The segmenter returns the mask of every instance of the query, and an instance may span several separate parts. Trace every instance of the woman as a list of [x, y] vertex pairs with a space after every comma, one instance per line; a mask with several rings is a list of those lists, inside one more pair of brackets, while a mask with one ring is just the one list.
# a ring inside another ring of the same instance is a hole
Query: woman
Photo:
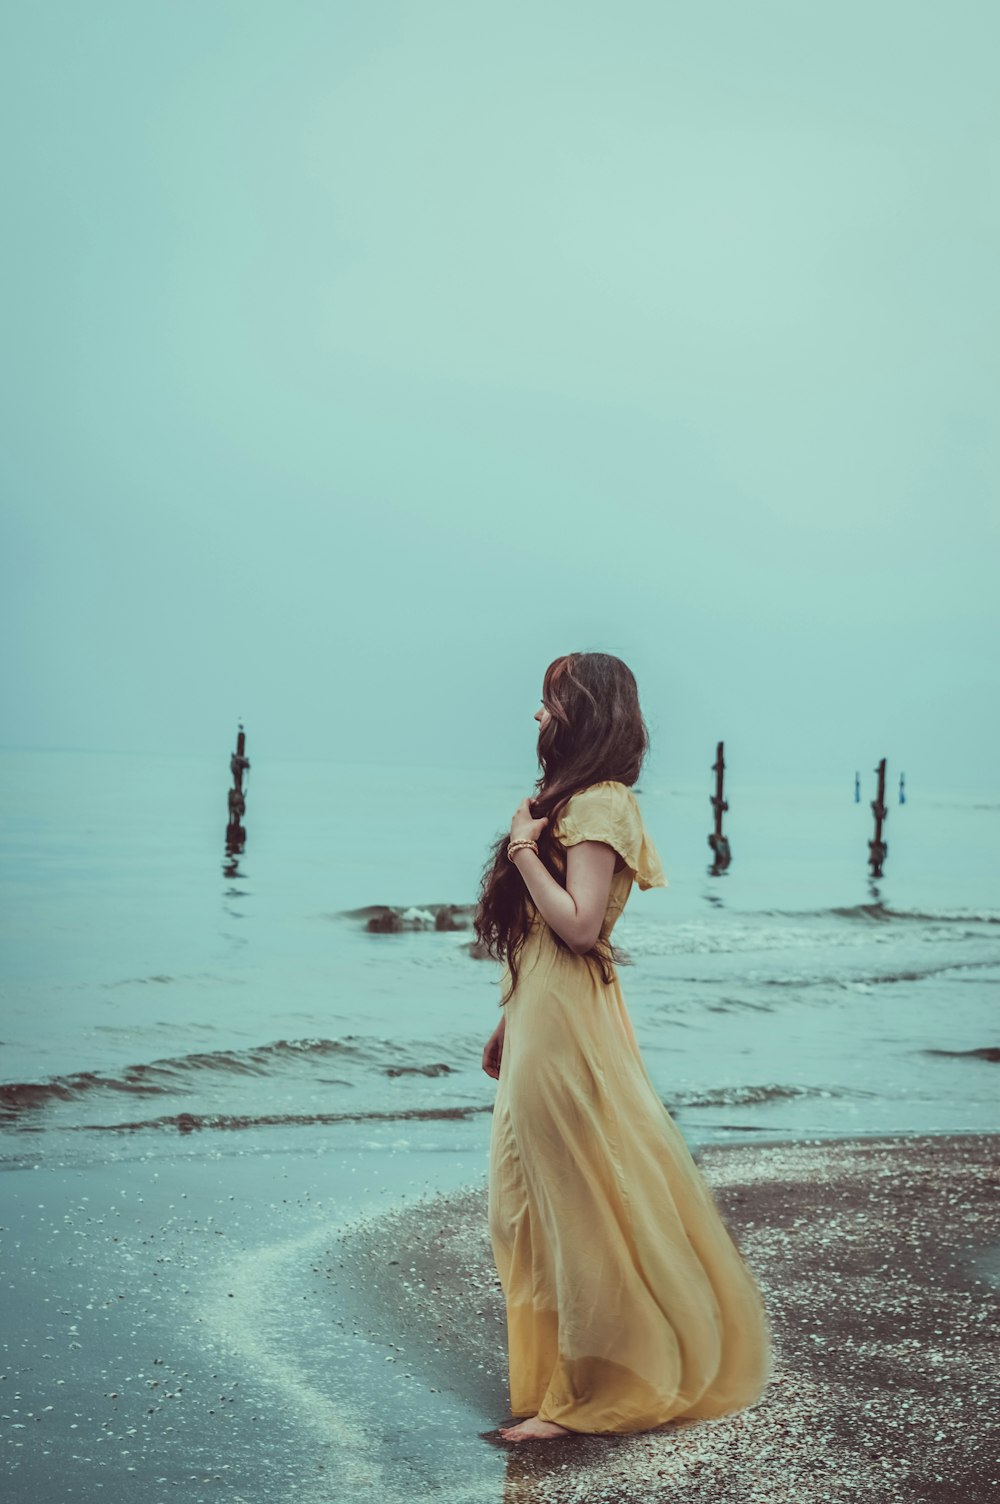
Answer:
[[633, 790], [649, 745], [634, 677], [622, 660], [599, 652], [556, 658], [545, 672], [539, 721], [537, 794], [522, 802], [486, 866], [474, 927], [493, 958], [504, 961], [502, 1019], [483, 1052], [483, 1069], [498, 1081], [490, 1148], [489, 1223], [496, 1264], [506, 1302], [512, 1415], [526, 1418], [499, 1431], [515, 1443], [583, 1432], [616, 1433], [649, 1429], [675, 1418], [714, 1418], [758, 1399], [767, 1381], [772, 1340], [762, 1297], [677, 1127], [658, 1097], [642, 1060], [615, 970], [626, 959], [609, 939], [635, 881], [642, 890], [668, 886]]

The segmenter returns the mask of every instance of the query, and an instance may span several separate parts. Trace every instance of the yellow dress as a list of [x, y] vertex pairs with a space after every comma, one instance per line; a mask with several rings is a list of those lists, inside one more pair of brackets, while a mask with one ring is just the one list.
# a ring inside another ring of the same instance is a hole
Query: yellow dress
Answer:
[[[762, 1394], [770, 1368], [771, 1332], [762, 1297], [679, 1130], [656, 1093], [639, 1051], [617, 976], [606, 986], [595, 963], [560, 947], [529, 898], [532, 925], [518, 960], [518, 987], [506, 1006], [506, 1031], [492, 1123], [489, 1163], [489, 1231], [506, 1305], [512, 1416], [535, 1415], [578, 1432], [632, 1432], [652, 1428], [675, 1418], [710, 1418], [745, 1407]], [[602, 934], [609, 935], [636, 881], [640, 889], [668, 886], [657, 851], [645, 829], [636, 797], [625, 784], [604, 780], [572, 796], [552, 830], [562, 847], [593, 839], [613, 845], [623, 864], [613, 877]], [[505, 966], [501, 996], [510, 984]]]

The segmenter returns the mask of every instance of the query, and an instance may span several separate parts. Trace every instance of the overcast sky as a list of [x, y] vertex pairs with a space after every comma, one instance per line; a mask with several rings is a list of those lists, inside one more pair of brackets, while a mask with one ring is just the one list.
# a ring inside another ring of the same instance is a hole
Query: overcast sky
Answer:
[[706, 777], [716, 741], [753, 777], [852, 777], [884, 756], [915, 785], [998, 790], [998, 265], [998, 10], [993, 2], [673, 3], [271, 0], [34, 0], [0, 14], [0, 151], [3, 157], [3, 687], [0, 740], [5, 745], [227, 752], [242, 714], [254, 754], [534, 768], [535, 714], [545, 665], [570, 649], [615, 652], [636, 672], [658, 767], [679, 781]]

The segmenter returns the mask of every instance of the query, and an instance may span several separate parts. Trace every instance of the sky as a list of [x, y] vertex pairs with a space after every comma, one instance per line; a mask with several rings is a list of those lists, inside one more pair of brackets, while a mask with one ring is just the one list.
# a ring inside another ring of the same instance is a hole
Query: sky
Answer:
[[864, 778], [882, 756], [914, 786], [1000, 791], [997, 428], [1000, 96], [994, 84], [1000, 17], [991, 0], [841, 0], [836, 6], [772, 0], [356, 3], [327, 0], [36, 0], [0, 10], [2, 289], [2, 745], [228, 754], [241, 716], [252, 756], [536, 769], [536, 713], [545, 666], [567, 651], [614, 652], [635, 672], [658, 776], [707, 781], [717, 739], [742, 776], [773, 782]]

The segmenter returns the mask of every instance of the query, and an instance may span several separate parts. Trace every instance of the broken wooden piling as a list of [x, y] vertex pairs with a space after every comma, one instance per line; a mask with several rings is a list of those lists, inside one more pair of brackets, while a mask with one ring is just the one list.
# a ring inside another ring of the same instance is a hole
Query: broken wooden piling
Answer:
[[878, 781], [876, 798], [872, 801], [871, 806], [875, 816], [875, 837], [869, 841], [871, 876], [881, 878], [883, 863], [888, 853], [888, 846], [882, 835], [883, 824], [887, 818], [887, 808], [885, 804], [885, 789], [886, 759], [883, 757], [877, 767]]
[[229, 818], [226, 830], [226, 838], [227, 846], [230, 850], [242, 848], [246, 838], [246, 831], [242, 824], [242, 818], [245, 813], [246, 805], [243, 783], [244, 772], [249, 772], [250, 763], [245, 754], [246, 739], [242, 723], [239, 723], [236, 751], [231, 756], [230, 767], [233, 783], [227, 792]]
[[715, 792], [710, 798], [714, 813], [714, 830], [708, 837], [708, 843], [714, 854], [714, 861], [709, 870], [710, 875], [719, 875], [725, 872], [731, 861], [731, 852], [728, 839], [722, 832], [722, 815], [729, 807], [723, 796], [724, 763], [724, 743], [720, 740], [717, 744], [716, 759], [712, 769], [716, 775]]

